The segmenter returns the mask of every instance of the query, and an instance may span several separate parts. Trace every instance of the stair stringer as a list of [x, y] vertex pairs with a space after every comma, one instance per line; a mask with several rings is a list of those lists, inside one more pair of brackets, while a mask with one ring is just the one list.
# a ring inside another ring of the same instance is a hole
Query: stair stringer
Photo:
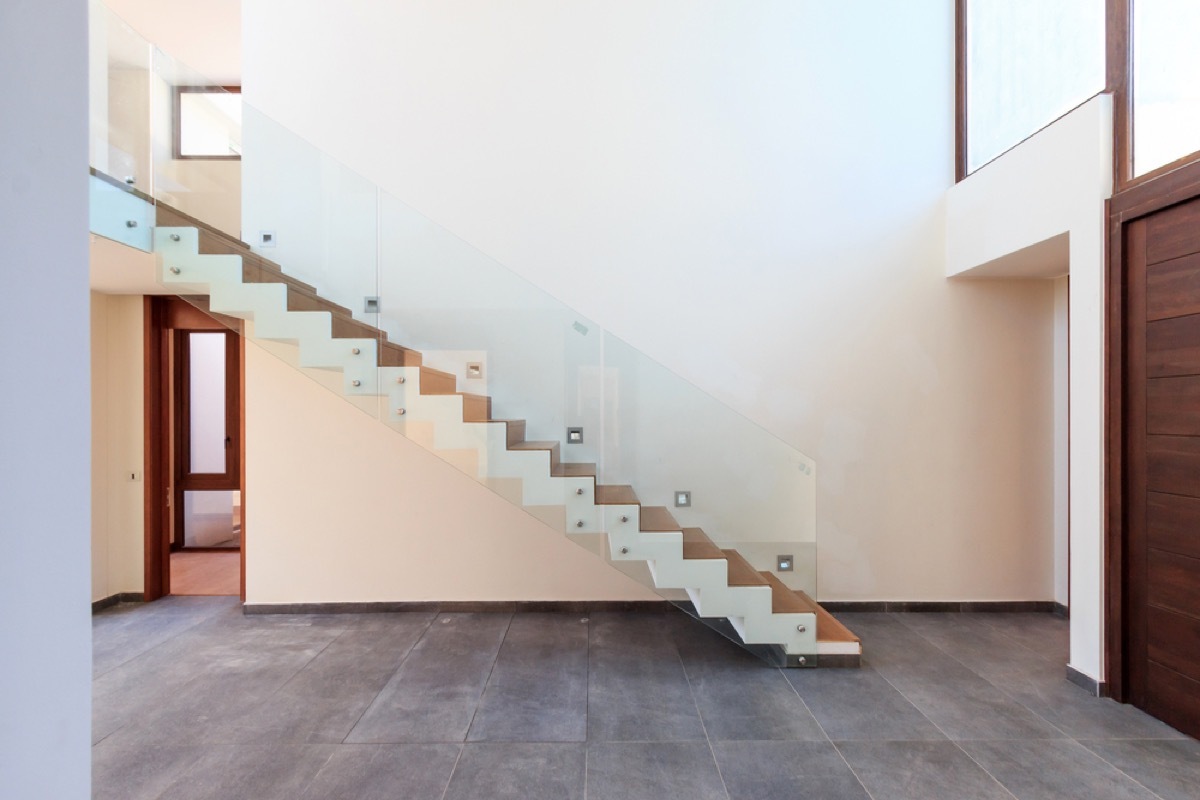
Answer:
[[[554, 476], [549, 450], [511, 450], [503, 423], [464, 421], [464, 397], [459, 394], [421, 394], [421, 367], [377, 367], [379, 342], [371, 338], [333, 338], [331, 313], [326, 311], [290, 311], [287, 307], [287, 287], [282, 283], [244, 283], [240, 255], [200, 254], [198, 229], [159, 227], [154, 231], [154, 250], [159, 255], [159, 282], [181, 294], [206, 294], [210, 311], [253, 322], [254, 337], [297, 345], [300, 367], [341, 371], [343, 392], [349, 397], [377, 397], [385, 403], [380, 419], [402, 434], [415, 425], [432, 426], [432, 434], [413, 438], [421, 444], [449, 461], [478, 480], [511, 479], [520, 481], [522, 506], [564, 506], [566, 535], [608, 534], [608, 557], [615, 561], [645, 561], [658, 589], [684, 589], [701, 617], [726, 617], [746, 643], [779, 646], [790, 655], [817, 655], [816, 622], [814, 613], [773, 613], [769, 586], [729, 586], [727, 561], [720, 559], [683, 559], [682, 531], [641, 531], [639, 505], [596, 505], [594, 478]], [[456, 457], [474, 451], [476, 459]]]

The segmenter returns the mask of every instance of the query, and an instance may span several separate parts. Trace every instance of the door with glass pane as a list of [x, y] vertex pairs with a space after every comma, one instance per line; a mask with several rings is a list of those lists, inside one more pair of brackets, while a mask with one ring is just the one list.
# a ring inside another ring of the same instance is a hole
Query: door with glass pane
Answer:
[[210, 329], [197, 330], [177, 329], [174, 333], [175, 388], [174, 395], [175, 478], [172, 501], [173, 515], [171, 550], [240, 549], [242, 536], [240, 469], [240, 396], [239, 339], [236, 333], [216, 325]]

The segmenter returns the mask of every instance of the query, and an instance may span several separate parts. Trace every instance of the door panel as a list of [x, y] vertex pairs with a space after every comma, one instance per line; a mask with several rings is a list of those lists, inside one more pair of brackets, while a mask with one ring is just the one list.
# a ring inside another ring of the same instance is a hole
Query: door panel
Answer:
[[1188, 436], [1200, 436], [1200, 376], [1182, 376], [1178, 377], [1150, 379], [1147, 383], [1147, 433], [1152, 434]]
[[1148, 672], [1148, 689], [1145, 707], [1148, 712], [1184, 732], [1196, 733], [1200, 728], [1200, 682], [1151, 661]]
[[1195, 617], [1159, 608], [1151, 608], [1148, 617], [1148, 643], [1150, 660], [1193, 680], [1200, 681], [1200, 620]]
[[1187, 436], [1148, 436], [1146, 443], [1146, 465], [1148, 490], [1190, 496], [1200, 495], [1200, 438]]
[[1200, 200], [1194, 200], [1128, 223], [1124, 230], [1122, 334], [1122, 424], [1123, 638], [1123, 696], [1192, 736], [1200, 733], [1200, 255]]
[[1148, 554], [1147, 561], [1148, 602], [1150, 606], [1192, 615], [1200, 614], [1200, 560], [1159, 550], [1151, 549]]
[[1200, 537], [1194, 533], [1200, 530], [1200, 498], [1151, 492], [1148, 497], [1147, 516], [1147, 543], [1149, 547], [1200, 559]]
[[1147, 320], [1156, 320], [1200, 313], [1200, 255], [1190, 255], [1185, 257], [1153, 265], [1147, 270]]
[[1145, 328], [1148, 377], [1153, 378], [1200, 374], [1200, 315], [1189, 316], [1153, 321]]

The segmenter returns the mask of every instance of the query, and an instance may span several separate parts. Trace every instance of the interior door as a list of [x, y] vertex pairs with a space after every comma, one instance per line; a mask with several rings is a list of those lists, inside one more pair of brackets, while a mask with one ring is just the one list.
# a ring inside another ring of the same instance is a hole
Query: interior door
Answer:
[[175, 477], [172, 503], [174, 520], [171, 545], [173, 550], [239, 549], [241, 544], [240, 428], [239, 339], [237, 334], [214, 322], [213, 326], [180, 328], [174, 331], [176, 388], [175, 396]]
[[1127, 224], [1125, 236], [1125, 273], [1123, 429], [1124, 435], [1124, 668], [1126, 697], [1134, 704], [1193, 736], [1200, 735], [1200, 199], [1170, 207]]

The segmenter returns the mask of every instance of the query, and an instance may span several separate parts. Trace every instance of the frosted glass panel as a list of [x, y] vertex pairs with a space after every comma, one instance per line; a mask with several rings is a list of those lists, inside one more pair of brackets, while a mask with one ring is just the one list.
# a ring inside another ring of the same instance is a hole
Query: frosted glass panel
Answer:
[[1200, 149], [1200, 49], [1195, 44], [1196, 34], [1200, 29], [1200, 4], [1194, 0], [1137, 0], [1134, 5], [1133, 42], [1133, 125], [1133, 170], [1135, 175], [1141, 175]]
[[222, 333], [188, 333], [189, 363], [190, 471], [194, 473], [224, 473], [226, 469], [226, 422], [225, 349], [226, 335]]
[[184, 491], [184, 547], [219, 547], [238, 548], [241, 541], [241, 512], [240, 491]]
[[969, 0], [967, 7], [967, 170], [974, 171], [1105, 87], [1105, 0]]

